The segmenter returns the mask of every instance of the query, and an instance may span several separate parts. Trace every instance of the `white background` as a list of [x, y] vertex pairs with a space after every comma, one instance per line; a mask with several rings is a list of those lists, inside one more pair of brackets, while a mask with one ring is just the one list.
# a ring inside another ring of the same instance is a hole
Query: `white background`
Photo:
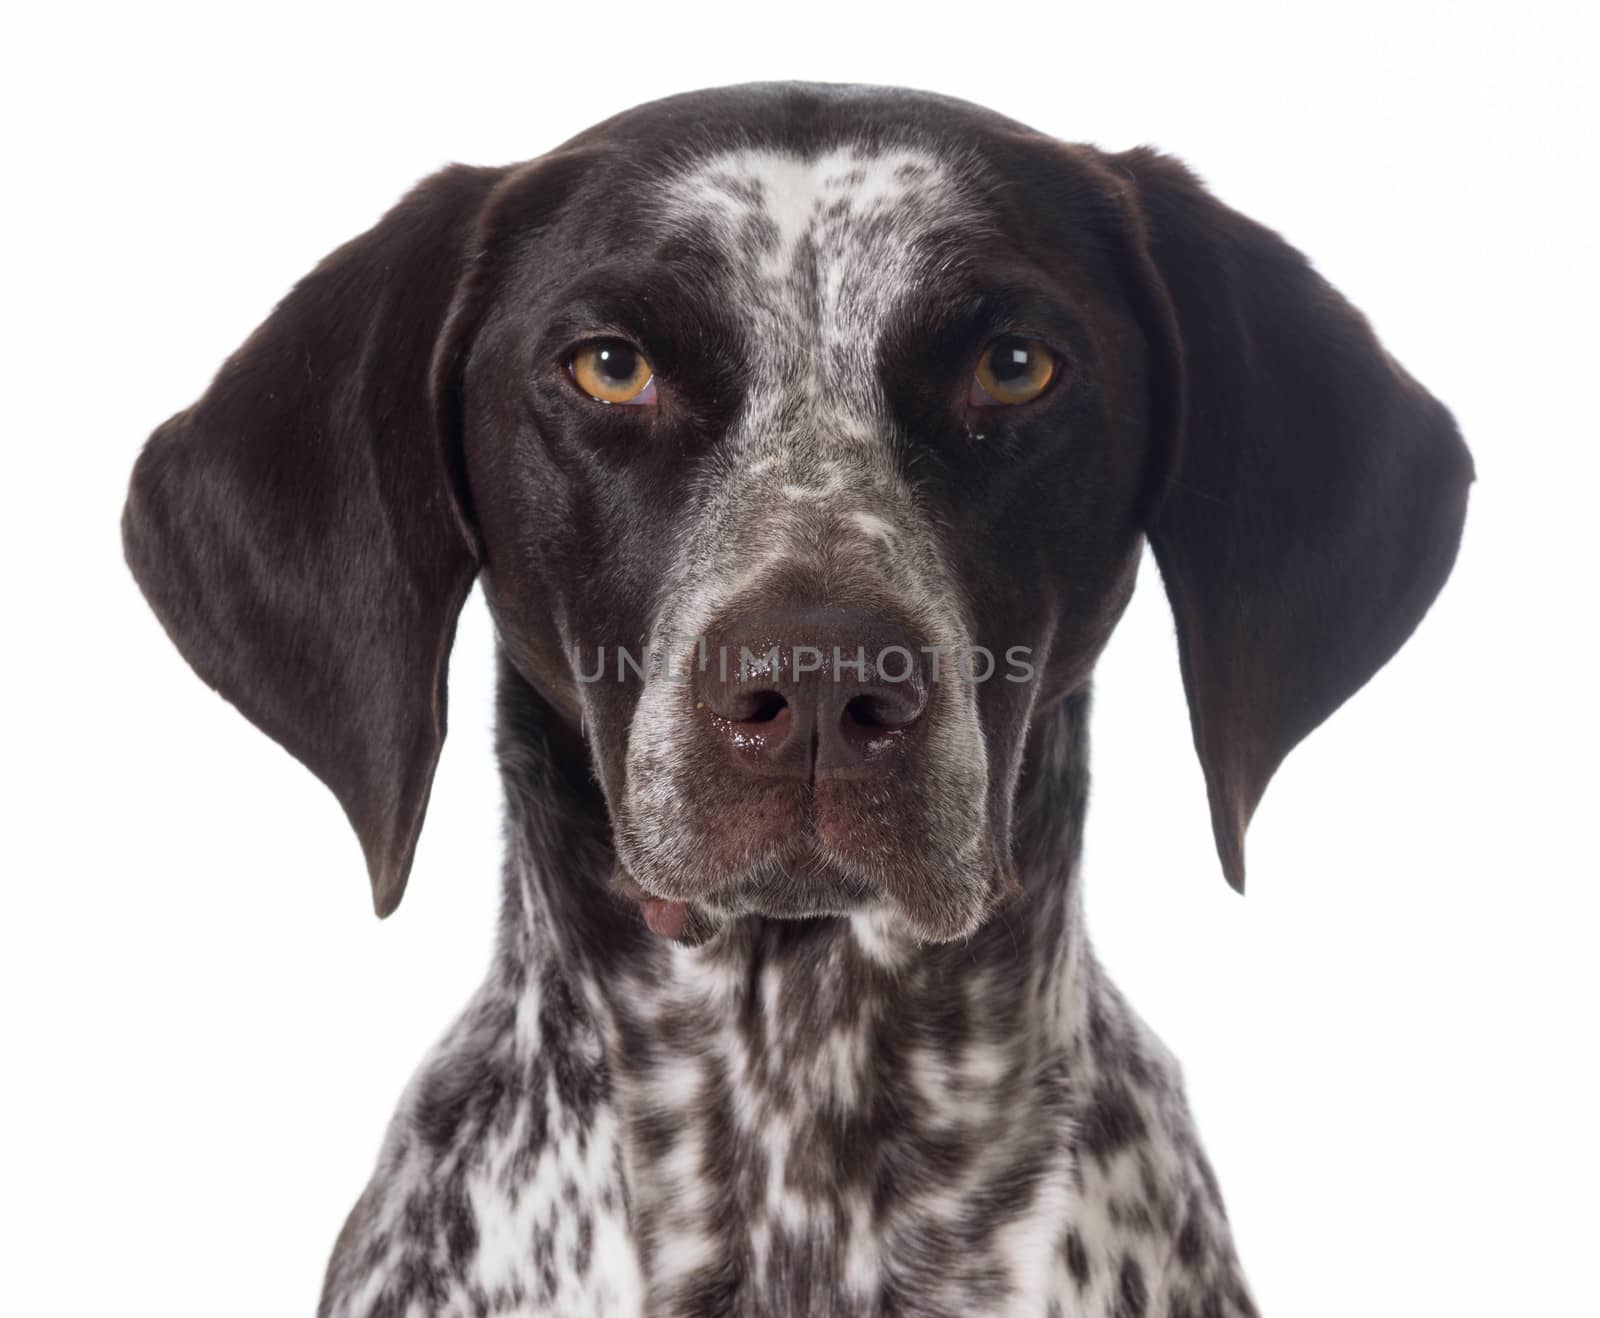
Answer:
[[372, 918], [360, 854], [331, 795], [187, 671], [121, 564], [116, 523], [129, 466], [148, 431], [191, 399], [291, 282], [440, 163], [524, 160], [621, 107], [706, 84], [789, 77], [908, 84], [974, 99], [1066, 138], [1121, 148], [1148, 141], [1185, 157], [1228, 202], [1281, 230], [1369, 315], [1395, 354], [1457, 413], [1480, 470], [1457, 571], [1412, 643], [1280, 771], [1250, 832], [1250, 896], [1233, 896], [1217, 870], [1164, 602], [1148, 564], [1137, 601], [1101, 666], [1087, 874], [1092, 932], [1120, 985], [1180, 1057], [1263, 1312], [1296, 1315], [1593, 1313], [1597, 1158], [1594, 551], [1595, 462], [1592, 40], [1557, 9], [1535, 5], [1142, 10], [1039, 0], [890, 13], [858, 3], [632, 7], [610, 0], [517, 10], [127, 5], [8, 20], [4, 46], [4, 547], [4, 822], [0, 840], [0, 1309], [9, 1314], [310, 1314], [326, 1256], [410, 1070], [482, 977], [496, 914], [499, 821], [489, 742], [491, 635], [480, 599], [468, 606], [453, 660], [450, 735], [405, 906], [383, 925]]

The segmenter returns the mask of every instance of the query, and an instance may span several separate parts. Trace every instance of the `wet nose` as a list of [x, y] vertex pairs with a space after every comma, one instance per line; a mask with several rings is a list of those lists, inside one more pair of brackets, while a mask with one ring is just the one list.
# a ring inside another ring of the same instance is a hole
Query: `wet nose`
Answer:
[[694, 671], [695, 708], [742, 769], [754, 773], [809, 779], [866, 777], [890, 772], [905, 753], [928, 704], [927, 655], [910, 629], [883, 614], [854, 608], [777, 607], [742, 613], [704, 638]]

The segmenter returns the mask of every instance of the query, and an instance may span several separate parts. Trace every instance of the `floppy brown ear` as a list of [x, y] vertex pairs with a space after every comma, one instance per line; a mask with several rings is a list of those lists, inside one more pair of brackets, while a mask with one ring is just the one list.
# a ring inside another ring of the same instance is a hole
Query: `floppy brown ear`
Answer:
[[337, 795], [364, 847], [377, 914], [390, 914], [403, 894], [445, 729], [445, 676], [456, 619], [476, 573], [476, 554], [454, 505], [436, 415], [432, 362], [485, 197], [505, 171], [456, 166], [424, 180], [371, 230], [335, 251], [298, 284], [220, 371], [202, 399], [155, 430], [136, 463], [123, 519], [124, 549], [133, 573], [175, 644], [201, 677], [315, 772]]
[[1153, 361], [1154, 415], [1164, 428], [1165, 470], [1145, 524], [1174, 612], [1194, 738], [1206, 779], [1217, 847], [1229, 883], [1244, 888], [1244, 830], [1274, 770], [1294, 746], [1374, 674], [1410, 635], [1443, 584], [1455, 559], [1474, 467], [1450, 414], [1384, 351], [1366, 320], [1278, 235], [1217, 202], [1179, 162], [1142, 148], [1105, 159], [1130, 185]]

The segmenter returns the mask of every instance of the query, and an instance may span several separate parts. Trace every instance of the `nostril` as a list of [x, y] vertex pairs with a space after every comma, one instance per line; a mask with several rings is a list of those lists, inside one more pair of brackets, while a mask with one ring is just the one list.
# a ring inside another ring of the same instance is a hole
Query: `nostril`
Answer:
[[740, 721], [755, 723], [768, 723], [777, 719], [789, 705], [783, 694], [776, 691], [753, 692], [748, 701], [750, 711], [743, 715]]
[[862, 693], [851, 698], [844, 706], [842, 720], [846, 727], [863, 732], [900, 729], [915, 721], [920, 713], [920, 705], [914, 702], [873, 693]]
[[774, 689], [734, 691], [723, 689], [705, 692], [697, 706], [708, 715], [707, 726], [719, 742], [732, 751], [736, 763], [744, 770], [792, 778], [804, 778], [810, 776], [811, 752], [810, 721], [803, 706], [794, 706], [784, 694]]
[[863, 730], [874, 729], [892, 725], [893, 721], [881, 700], [871, 695], [858, 695], [847, 702], [843, 713], [845, 722]]
[[775, 722], [788, 707], [788, 702], [782, 694], [774, 690], [730, 693], [726, 699], [715, 702], [712, 711], [730, 722], [749, 724], [769, 724]]

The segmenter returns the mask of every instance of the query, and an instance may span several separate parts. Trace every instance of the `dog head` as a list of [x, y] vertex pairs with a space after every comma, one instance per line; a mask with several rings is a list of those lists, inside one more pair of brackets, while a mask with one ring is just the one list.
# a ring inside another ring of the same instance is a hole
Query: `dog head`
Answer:
[[1242, 886], [1244, 827], [1281, 757], [1388, 659], [1421, 617], [1450, 570], [1472, 469], [1450, 416], [1384, 353], [1365, 321], [1280, 238], [1220, 204], [1172, 159], [1065, 145], [971, 105], [918, 93], [776, 84], [700, 93], [633, 109], [524, 166], [443, 170], [300, 282], [193, 406], [157, 429], [136, 466], [123, 527], [131, 567], [176, 643], [200, 674], [329, 783], [362, 839], [380, 915], [400, 901], [444, 733], [446, 664], [457, 611], [480, 576], [509, 662], [561, 718], [583, 728], [611, 818], [620, 885], [662, 934], [748, 912], [789, 917], [885, 907], [927, 941], [969, 934], [1014, 886], [1010, 818], [1029, 725], [1085, 682], [1129, 596], [1143, 542], [1151, 541], [1175, 612], [1183, 674], [1225, 874]]

